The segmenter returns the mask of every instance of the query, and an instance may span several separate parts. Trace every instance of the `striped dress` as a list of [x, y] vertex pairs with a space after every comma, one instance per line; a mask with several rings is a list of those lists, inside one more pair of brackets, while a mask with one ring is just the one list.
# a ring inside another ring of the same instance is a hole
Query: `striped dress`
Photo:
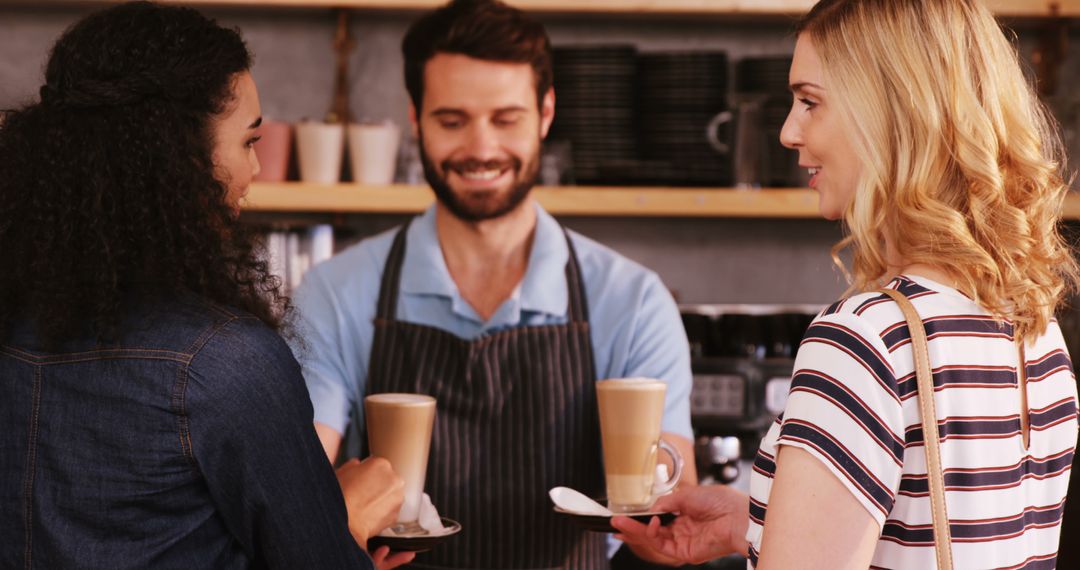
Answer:
[[[1077, 435], [1077, 387], [1068, 354], [1057, 322], [1026, 348], [1031, 433], [1029, 449], [1024, 450], [1020, 428], [1020, 399], [1016, 374], [1018, 358], [1010, 325], [997, 322], [963, 293], [924, 278], [900, 276], [889, 284], [909, 296], [926, 325], [933, 376], [955, 566], [959, 568], [1054, 568], [1065, 498]], [[922, 433], [909, 332], [897, 304], [881, 294], [873, 293], [850, 297], [826, 309], [810, 326], [798, 352], [787, 407], [763, 439], [751, 479], [750, 525], [746, 536], [751, 545], [748, 568], [757, 564], [779, 444], [800, 447], [822, 461], [874, 518], [881, 529], [871, 568], [924, 570], [936, 568]]]

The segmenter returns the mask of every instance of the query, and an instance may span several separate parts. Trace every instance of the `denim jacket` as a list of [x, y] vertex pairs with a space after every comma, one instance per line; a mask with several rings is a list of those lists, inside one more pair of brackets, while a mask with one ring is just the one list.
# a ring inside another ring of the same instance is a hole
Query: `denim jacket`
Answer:
[[371, 562], [348, 532], [346, 510], [336, 478], [313, 429], [313, 412], [298, 366], [282, 339], [255, 318], [193, 297], [140, 308], [123, 323], [121, 341], [104, 348], [89, 340], [69, 342], [62, 351], [44, 352], [27, 324], [17, 328], [0, 346], [0, 568], [315, 568], [371, 568]]

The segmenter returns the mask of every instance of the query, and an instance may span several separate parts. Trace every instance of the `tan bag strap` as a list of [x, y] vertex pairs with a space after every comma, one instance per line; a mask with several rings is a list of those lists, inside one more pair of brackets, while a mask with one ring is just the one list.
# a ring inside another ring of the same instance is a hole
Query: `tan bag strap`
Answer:
[[892, 289], [880, 289], [879, 292], [888, 295], [898, 304], [907, 323], [911, 338], [917, 383], [917, 393], [924, 439], [937, 565], [938, 570], [953, 570], [951, 542], [951, 534], [946, 506], [943, 469], [941, 465], [940, 442], [934, 397], [934, 384], [929, 360], [928, 345], [925, 330], [922, 321], [914, 307], [904, 294]]

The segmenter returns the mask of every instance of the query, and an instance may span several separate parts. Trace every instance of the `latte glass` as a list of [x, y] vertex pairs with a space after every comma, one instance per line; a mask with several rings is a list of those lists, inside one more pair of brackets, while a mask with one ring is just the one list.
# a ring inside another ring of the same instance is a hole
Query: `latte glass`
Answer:
[[[683, 467], [683, 459], [675, 448], [660, 439], [661, 426], [667, 383], [654, 379], [635, 378], [631, 379], [613, 379], [601, 381], [596, 384], [603, 451], [608, 508], [615, 513], [641, 512], [649, 509], [659, 496], [671, 491], [679, 480]], [[669, 480], [656, 485], [654, 481], [658, 450], [666, 451], [673, 459], [674, 471]]]
[[434, 398], [420, 394], [386, 393], [367, 396], [364, 401], [367, 433], [371, 455], [385, 458], [390, 462], [394, 470], [404, 481], [404, 500], [396, 525], [391, 529], [397, 534], [412, 534], [424, 532], [418, 521], [425, 481], [436, 403]]

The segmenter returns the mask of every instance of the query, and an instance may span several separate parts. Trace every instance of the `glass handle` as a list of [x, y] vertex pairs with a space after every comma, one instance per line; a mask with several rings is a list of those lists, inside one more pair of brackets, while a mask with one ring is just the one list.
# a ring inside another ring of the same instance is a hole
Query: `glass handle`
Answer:
[[654, 496], [663, 495], [673, 490], [677, 484], [683, 471], [684, 463], [682, 456], [674, 446], [661, 439], [658, 444], [660, 450], [667, 452], [672, 459], [674, 467], [673, 472], [667, 481], [654, 487], [653, 492]]

